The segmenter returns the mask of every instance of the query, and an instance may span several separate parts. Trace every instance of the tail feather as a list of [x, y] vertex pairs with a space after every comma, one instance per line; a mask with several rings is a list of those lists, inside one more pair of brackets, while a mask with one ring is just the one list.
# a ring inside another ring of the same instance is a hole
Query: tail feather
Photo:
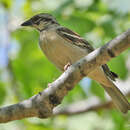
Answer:
[[112, 100], [116, 106], [121, 112], [125, 113], [129, 112], [127, 111], [130, 110], [130, 104], [123, 94], [122, 93], [114, 84], [113, 82], [113, 87], [111, 86], [112, 87], [106, 86], [105, 87], [102, 83], [102, 85], [107, 92], [110, 96], [112, 99]]
[[130, 110], [130, 104], [123, 94], [116, 86], [113, 82], [114, 80], [115, 82], [116, 74], [114, 76], [114, 73], [110, 72], [108, 67], [106, 66], [108, 65], [103, 65], [102, 68], [104, 69], [98, 68], [97, 67], [94, 71], [90, 72], [88, 76], [94, 80], [95, 80], [103, 86], [103, 87], [107, 92], [112, 99], [112, 100], [119, 110], [124, 113], [127, 113], [128, 110]]

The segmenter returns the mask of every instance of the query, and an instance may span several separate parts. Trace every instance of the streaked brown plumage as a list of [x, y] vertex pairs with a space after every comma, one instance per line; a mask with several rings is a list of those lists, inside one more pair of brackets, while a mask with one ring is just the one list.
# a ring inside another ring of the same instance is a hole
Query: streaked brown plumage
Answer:
[[[32, 17], [32, 18], [22, 24], [22, 26], [31, 26], [37, 29], [40, 33], [40, 40], [39, 44], [42, 50], [49, 60], [54, 64], [62, 71], [64, 71], [64, 66], [69, 63], [73, 64], [75, 62], [86, 55], [94, 50], [94, 48], [84, 39], [77, 34], [67, 28], [63, 27], [56, 21], [54, 17], [49, 14], [39, 14]], [[125, 113], [130, 109], [130, 105], [126, 98], [125, 97], [115, 85], [112, 81], [113, 80], [114, 81], [117, 76], [116, 74], [110, 71], [106, 64], [101, 67], [99, 67], [97, 68], [90, 73], [89, 73], [88, 77], [93, 78], [91, 79], [95, 80], [101, 84], [105, 90], [106, 90], [113, 100], [113, 101], [117, 107], [121, 112]]]

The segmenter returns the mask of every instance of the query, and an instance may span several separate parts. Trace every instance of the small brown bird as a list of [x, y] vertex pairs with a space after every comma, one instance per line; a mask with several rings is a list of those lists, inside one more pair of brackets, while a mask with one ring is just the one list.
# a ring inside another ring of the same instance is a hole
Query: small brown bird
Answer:
[[[69, 65], [74, 63], [81, 58], [92, 52], [94, 49], [86, 40], [81, 37], [76, 33], [67, 28], [60, 25], [53, 16], [49, 14], [42, 13], [37, 15], [36, 15], [31, 18], [23, 23], [22, 26], [29, 26], [33, 27], [39, 31], [40, 33], [40, 40], [39, 44], [41, 48], [41, 49], [49, 60], [58, 68], [62, 71], [64, 71]], [[117, 78], [117, 75], [113, 72], [111, 72], [106, 64], [103, 65], [95, 69], [90, 73], [88, 74], [88, 78], [89, 77], [101, 84], [103, 87], [111, 97], [114, 103], [121, 112], [125, 113], [130, 109], [130, 105], [128, 101], [118, 88], [115, 85], [112, 81], [115, 81], [115, 78]]]

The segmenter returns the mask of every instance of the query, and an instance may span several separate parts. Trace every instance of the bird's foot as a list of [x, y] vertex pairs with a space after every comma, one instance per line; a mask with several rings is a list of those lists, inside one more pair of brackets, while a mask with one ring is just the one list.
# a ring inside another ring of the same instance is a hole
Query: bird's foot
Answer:
[[51, 83], [47, 83], [49, 84], [46, 86], [51, 87]]
[[71, 65], [71, 63], [69, 61], [64, 67], [64, 71], [66, 71]]

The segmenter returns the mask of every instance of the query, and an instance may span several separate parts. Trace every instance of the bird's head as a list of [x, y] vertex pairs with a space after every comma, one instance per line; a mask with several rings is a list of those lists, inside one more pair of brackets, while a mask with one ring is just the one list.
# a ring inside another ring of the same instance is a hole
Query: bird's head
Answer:
[[30, 26], [35, 28], [40, 31], [43, 30], [49, 26], [54, 24], [58, 24], [56, 20], [52, 15], [45, 13], [40, 13], [42, 14], [38, 14], [34, 16], [28, 20], [21, 24], [21, 26]]

